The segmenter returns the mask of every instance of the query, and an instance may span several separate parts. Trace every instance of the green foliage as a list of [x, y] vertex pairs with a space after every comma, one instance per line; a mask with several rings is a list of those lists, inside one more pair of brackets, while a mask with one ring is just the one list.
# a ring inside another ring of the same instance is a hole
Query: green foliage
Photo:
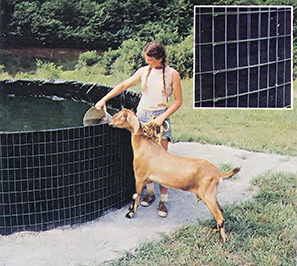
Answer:
[[[294, 9], [294, 24], [293, 33], [297, 37], [297, 2], [293, 0], [179, 0], [156, 0], [152, 1], [146, 0], [126, 0], [122, 1], [110, 0], [103, 1], [85, 0], [29, 0], [25, 1], [17, 0], [2, 0], [0, 13], [1, 19], [1, 45], [6, 47], [19, 46], [79, 48], [83, 47], [91, 50], [98, 49], [108, 50], [109, 48], [116, 49], [122, 45], [125, 40], [131, 39], [146, 42], [156, 39], [169, 46], [180, 44], [186, 37], [190, 35], [193, 27], [193, 5], [292, 5]], [[177, 67], [185, 77], [192, 74], [188, 66], [189, 61], [185, 58], [183, 63], [179, 63], [180, 67]], [[106, 73], [111, 73], [111, 62], [117, 59], [114, 55], [108, 54], [104, 60], [111, 61], [103, 63], [106, 67]], [[294, 39], [294, 77], [297, 77], [297, 59], [296, 55], [297, 40]], [[172, 63], [177, 66], [177, 60], [181, 62], [182, 55], [172, 56]], [[119, 68], [121, 58], [114, 67]], [[124, 67], [129, 73], [131, 69]]]
[[147, 42], [154, 40], [158, 40], [166, 45], [173, 45], [173, 44], [181, 42], [183, 40], [181, 35], [180, 35], [178, 31], [178, 27], [173, 28], [171, 25], [166, 24], [159, 22], [152, 22], [148, 21], [138, 33], [136, 36], [136, 40], [137, 39]]
[[100, 61], [100, 64], [105, 70], [104, 74], [107, 75], [111, 75], [112, 73], [112, 67], [115, 62], [120, 55], [120, 54], [119, 50], [114, 50], [110, 49], [104, 53]]
[[142, 51], [146, 43], [145, 43], [141, 41], [135, 41], [131, 39], [128, 40], [123, 42], [123, 43], [119, 49], [118, 48], [119, 55], [112, 66], [112, 74], [121, 73], [132, 75], [140, 66], [144, 65], [145, 62], [143, 56]]
[[96, 51], [88, 51], [84, 53], [82, 53], [80, 54], [76, 65], [75, 68], [78, 69], [82, 68], [83, 67], [87, 67], [92, 66], [98, 63], [100, 59], [100, 57]]
[[186, 0], [163, 1], [159, 0], [152, 1], [146, 0], [139, 0], [135, 1], [129, 0], [122, 1], [110, 0], [104, 1], [82, 0], [55, 0], [51, 1], [41, 0], [16, 1], [3, 0], [3, 23], [5, 24], [3, 28], [3, 36], [6, 36], [4, 43], [6, 46], [17, 45], [57, 47], [85, 47], [89, 49], [106, 49], [110, 47], [114, 48], [118, 47], [126, 40], [132, 38], [137, 38], [138, 34], [146, 41], [150, 39], [149, 29], [151, 22], [155, 27], [155, 32], [152, 33], [153, 37], [157, 34], [169, 37], [171, 32], [176, 32], [172, 39], [181, 39], [187, 35], [192, 25], [192, 9]]
[[112, 74], [122, 74], [131, 75], [140, 67], [145, 63], [142, 53], [142, 51], [146, 43], [139, 40], [137, 41], [130, 39], [123, 42], [119, 49], [115, 50], [110, 49], [104, 53], [100, 61], [100, 65], [105, 69], [105, 74], [109, 75]]
[[59, 79], [63, 71], [62, 68], [62, 66], [57, 66], [53, 63], [47, 63], [40, 61], [42, 60], [37, 60], [36, 66], [37, 66], [36, 74], [36, 78], [43, 79]]
[[182, 78], [191, 77], [192, 77], [193, 73], [193, 35], [189, 35], [185, 40], [178, 44], [169, 46], [167, 47], [168, 59], [170, 65], [178, 70]]
[[[290, 5], [294, 6], [293, 27], [293, 35], [297, 37], [297, 2], [293, 0], [175, 0], [156, 0], [152, 1], [146, 0], [126, 0], [122, 1], [110, 0], [103, 1], [99, 0], [29, 0], [25, 1], [17, 0], [2, 0], [0, 13], [1, 21], [1, 46], [11, 47], [17, 46], [86, 48], [91, 50], [100, 49], [108, 51], [101, 60], [106, 74], [111, 74], [117, 69], [129, 73], [133, 72], [135, 66], [128, 67], [127, 63], [134, 57], [139, 58], [135, 55], [120, 56], [121, 51], [110, 51], [119, 48], [123, 51], [122, 45], [127, 39], [146, 43], [154, 39], [158, 40], [167, 45], [171, 64], [177, 68], [183, 77], [192, 76], [192, 60], [189, 59], [192, 54], [189, 48], [183, 46], [190, 47], [190, 38], [193, 25], [193, 5]], [[297, 40], [294, 38], [294, 64], [293, 69], [294, 77], [297, 77]]]
[[[36, 13], [38, 9], [38, 4], [35, 2], [23, 2], [16, 4], [15, 7], [9, 27], [9, 31], [7, 34], [11, 35], [12, 39], [21, 42], [26, 45], [28, 41], [29, 40], [33, 38], [34, 39], [35, 39], [34, 32], [36, 23], [38, 23], [38, 18], [36, 14]], [[26, 38], [22, 37], [26, 35]], [[22, 19], [17, 19], [17, 18], [21, 18]]]
[[[119, 49], [115, 50], [110, 50], [104, 53], [100, 63], [105, 69], [107, 74], [113, 74], [122, 73], [130, 75], [132, 74], [139, 68], [145, 64], [145, 61], [143, 57], [142, 51], [146, 43], [145, 41], [129, 39], [123, 42]], [[168, 62], [171, 66], [176, 68], [179, 72], [182, 78], [191, 77], [193, 70], [193, 36], [189, 35], [185, 40], [178, 44], [167, 45], [167, 50]], [[160, 41], [159, 39], [156, 40]]]

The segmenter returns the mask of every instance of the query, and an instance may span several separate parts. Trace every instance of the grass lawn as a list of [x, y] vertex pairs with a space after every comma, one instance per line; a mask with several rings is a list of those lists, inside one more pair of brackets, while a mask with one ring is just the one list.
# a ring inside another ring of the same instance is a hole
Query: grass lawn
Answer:
[[[297, 155], [297, 109], [271, 110], [233, 109], [192, 109], [192, 80], [185, 80], [182, 85], [183, 89], [183, 106], [172, 116], [173, 136], [175, 141], [193, 141], [203, 143], [208, 143], [217, 144], [235, 147], [251, 151], [259, 151], [267, 153], [276, 153], [290, 155]], [[295, 98], [294, 105], [296, 106], [297, 102]]]

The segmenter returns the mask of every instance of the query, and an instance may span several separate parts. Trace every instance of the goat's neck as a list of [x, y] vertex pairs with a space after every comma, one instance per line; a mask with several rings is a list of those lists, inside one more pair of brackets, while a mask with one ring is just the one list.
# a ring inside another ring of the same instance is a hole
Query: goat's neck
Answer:
[[141, 128], [137, 133], [132, 133], [132, 135], [139, 136], [144, 136], [144, 132]]
[[143, 136], [144, 135], [144, 131], [141, 124], [140, 123], [139, 121], [139, 127], [137, 132], [135, 134], [135, 130], [133, 127], [131, 131], [130, 129], [130, 131], [132, 135], [133, 137], [133, 135], [138, 136]]
[[132, 144], [134, 151], [136, 151], [140, 148], [141, 144], [141, 141], [144, 137], [144, 132], [142, 131], [138, 131], [136, 134], [132, 132], [131, 131], [132, 140]]

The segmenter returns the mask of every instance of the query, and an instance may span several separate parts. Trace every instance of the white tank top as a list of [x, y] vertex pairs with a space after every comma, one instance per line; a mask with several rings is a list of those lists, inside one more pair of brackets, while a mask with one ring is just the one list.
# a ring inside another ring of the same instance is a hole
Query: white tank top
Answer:
[[142, 88], [146, 81], [147, 76], [147, 80], [146, 89], [142, 89], [142, 96], [138, 106], [144, 110], [153, 111], [160, 110], [164, 109], [168, 107], [168, 102], [171, 96], [173, 91], [172, 82], [172, 74], [174, 69], [168, 66], [165, 67], [165, 89], [164, 91], [163, 78], [163, 69], [158, 69], [152, 68], [148, 78], [147, 75], [149, 69], [148, 65], [140, 69], [141, 73], [141, 80]]

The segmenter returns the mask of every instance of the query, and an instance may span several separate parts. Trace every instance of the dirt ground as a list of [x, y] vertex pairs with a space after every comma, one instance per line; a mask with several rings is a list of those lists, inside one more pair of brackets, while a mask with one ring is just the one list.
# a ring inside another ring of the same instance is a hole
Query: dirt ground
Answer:
[[42, 48], [28, 47], [24, 47], [26, 48], [4, 49], [0, 49], [0, 55], [22, 56], [25, 57], [43, 58], [50, 59], [57, 59], [55, 58], [70, 60], [77, 60], [80, 54], [87, 51], [87, 49], [66, 49], [68, 48], [63, 49], [53, 48]]
[[[17, 233], [7, 236], [0, 236], [0, 266], [17, 266], [21, 265], [40, 266], [50, 266], [107, 265], [112, 260], [119, 258], [127, 251], [131, 251], [143, 242], [160, 239], [160, 233], [169, 233], [179, 226], [198, 223], [212, 217], [206, 206], [201, 201], [195, 205], [196, 196], [190, 193], [170, 190], [168, 203], [169, 213], [167, 218], [159, 218], [156, 211], [158, 200], [149, 208], [139, 207], [137, 213], [133, 219], [125, 219], [128, 205], [118, 210], [111, 210], [103, 216], [91, 222], [79, 226], [59, 228], [40, 233], [28, 232]], [[207, 159], [218, 166], [227, 163], [233, 166], [240, 166], [241, 170], [236, 180], [226, 180], [219, 185], [218, 200], [222, 206], [251, 199], [256, 189], [250, 183], [253, 178], [268, 171], [292, 172], [297, 173], [297, 157], [262, 154], [222, 146], [208, 145], [193, 143], [174, 143], [169, 146], [169, 151], [175, 154]], [[155, 185], [157, 196], [159, 193], [158, 185]]]

